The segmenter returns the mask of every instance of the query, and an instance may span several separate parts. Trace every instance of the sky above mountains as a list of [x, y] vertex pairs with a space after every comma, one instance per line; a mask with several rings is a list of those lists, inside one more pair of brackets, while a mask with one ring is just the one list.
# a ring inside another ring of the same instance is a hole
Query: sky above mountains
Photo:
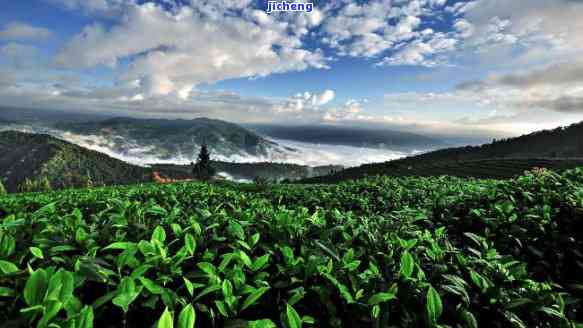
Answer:
[[265, 13], [266, 1], [236, 0], [32, 0], [4, 2], [0, 14], [0, 105], [113, 113], [123, 115], [187, 118], [203, 116], [243, 123], [268, 123], [303, 124], [323, 123], [365, 126], [373, 125], [437, 135], [515, 135], [583, 120], [583, 8], [581, 0], [438, 0], [314, 1], [316, 9], [313, 13]]

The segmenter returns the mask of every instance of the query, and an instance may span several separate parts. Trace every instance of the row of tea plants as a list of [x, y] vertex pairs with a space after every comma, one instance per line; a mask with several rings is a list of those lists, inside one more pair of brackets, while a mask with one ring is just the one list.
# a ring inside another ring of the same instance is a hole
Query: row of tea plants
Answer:
[[393, 178], [379, 177], [333, 185], [279, 185], [252, 192], [238, 185], [212, 185], [201, 183], [128, 186], [0, 196], [0, 327], [259, 327], [525, 327], [582, 328], [583, 316], [583, 170], [577, 169], [560, 174], [539, 170], [508, 181], [462, 179], [449, 177], [425, 178]]

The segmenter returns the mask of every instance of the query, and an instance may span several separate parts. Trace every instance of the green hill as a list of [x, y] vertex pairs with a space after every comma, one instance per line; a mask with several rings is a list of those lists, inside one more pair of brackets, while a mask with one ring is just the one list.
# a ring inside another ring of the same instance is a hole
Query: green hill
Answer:
[[136, 183], [150, 180], [150, 170], [145, 168], [131, 165], [98, 152], [83, 148], [47, 135], [22, 133], [14, 131], [0, 132], [0, 178], [8, 192], [15, 192], [28, 180], [38, 183], [47, 179], [52, 188], [83, 186], [90, 184], [97, 185], [124, 184]]
[[382, 163], [366, 164], [358, 167], [350, 168], [328, 176], [309, 179], [302, 181], [309, 183], [333, 183], [344, 180], [356, 179], [367, 176], [381, 175], [396, 176], [432, 176], [449, 175], [463, 177], [490, 178], [511, 178], [535, 167], [542, 167], [558, 170], [568, 169], [583, 165], [583, 122], [566, 127], [535, 132], [521, 137], [498, 140], [479, 146], [472, 146], [443, 149], [419, 155]]

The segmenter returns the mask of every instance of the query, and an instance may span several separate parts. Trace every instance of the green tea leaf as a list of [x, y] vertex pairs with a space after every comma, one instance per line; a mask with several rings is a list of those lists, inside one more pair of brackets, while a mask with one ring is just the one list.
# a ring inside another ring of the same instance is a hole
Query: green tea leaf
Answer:
[[42, 303], [44, 296], [48, 283], [47, 273], [42, 269], [38, 269], [33, 272], [27, 281], [24, 290], [24, 298], [26, 303], [30, 306], [38, 305]]
[[396, 298], [396, 294], [394, 293], [388, 293], [382, 292], [384, 293], [378, 293], [374, 295], [369, 299], [368, 304], [373, 306], [382, 303], [389, 301]]
[[171, 313], [169, 311], [167, 307], [159, 319], [157, 324], [157, 328], [174, 328], [173, 317]]
[[142, 284], [150, 293], [158, 295], [162, 294], [164, 288], [160, 286], [151, 280], [147, 278], [143, 277], [139, 277], [141, 278], [138, 278]]
[[197, 265], [202, 271], [211, 276], [215, 276], [216, 274], [216, 269], [214, 265], [210, 263], [206, 262], [200, 262], [202, 263], [198, 263]]
[[443, 310], [441, 297], [437, 291], [430, 285], [426, 298], [426, 307], [429, 319], [434, 323], [436, 323], [441, 315]]
[[277, 328], [277, 325], [272, 321], [268, 319], [262, 319], [264, 320], [260, 320], [249, 322], [248, 324], [248, 328]]
[[548, 307], [542, 307], [537, 310], [547, 314], [553, 316], [563, 319], [565, 318], [564, 314], [563, 314], [559, 311], [556, 309]]
[[239, 257], [243, 263], [243, 264], [249, 268], [252, 268], [253, 264], [251, 260], [247, 254], [243, 251], [242, 250], [238, 252]]
[[0, 260], [0, 271], [4, 274], [10, 274], [19, 271], [18, 267], [14, 264], [10, 262], [2, 260]]
[[128, 277], [124, 277], [121, 281], [117, 291], [117, 295], [113, 298], [112, 303], [122, 308], [124, 312], [128, 312], [130, 304], [134, 302], [141, 292], [142, 287], [136, 288], [135, 283], [133, 279]]
[[93, 328], [94, 324], [94, 318], [93, 307], [89, 306], [85, 306], [81, 311], [78, 318], [76, 322], [76, 328]]
[[296, 311], [291, 305], [287, 304], [286, 305], [286, 319], [287, 327], [290, 328], [301, 328], [302, 326], [302, 321], [299, 315]]
[[177, 328], [194, 328], [196, 317], [195, 311], [192, 305], [193, 304], [188, 304], [187, 306], [183, 308], [179, 315], [178, 324]]
[[252, 265], [251, 270], [255, 272], [260, 270], [264, 268], [269, 261], [270, 257], [269, 253], [264, 255], [258, 258], [254, 261]]
[[185, 277], [183, 277], [183, 280], [187, 289], [187, 290], [191, 296], [194, 296], [194, 287], [191, 281]]
[[254, 305], [261, 296], [271, 288], [268, 287], [263, 287], [257, 289], [250, 294], [245, 300], [242, 305], [240, 309], [241, 312], [250, 306]]
[[196, 249], [196, 241], [193, 235], [189, 233], [185, 235], [185, 246], [186, 246], [188, 251], [191, 256], [195, 254], [194, 253]]
[[206, 288], [199, 294], [197, 296], [194, 300], [196, 301], [197, 300], [203, 297], [208, 294], [213, 293], [217, 291], [222, 289], [222, 286], [220, 285], [213, 285]]
[[466, 323], [466, 327], [471, 328], [479, 328], [478, 323], [476, 319], [472, 313], [466, 310], [464, 310], [461, 314], [461, 316], [462, 320]]
[[407, 251], [405, 251], [401, 256], [400, 269], [400, 273], [403, 277], [407, 278], [411, 278], [414, 268], [415, 262], [413, 256]]
[[161, 226], [157, 226], [152, 234], [151, 240], [155, 240], [159, 241], [163, 245], [166, 239], [166, 233], [163, 227]]
[[225, 305], [225, 303], [223, 301], [215, 300], [215, 302], [214, 302], [220, 314], [225, 317], [228, 318], [229, 316], [227, 308]]
[[102, 249], [105, 250], [125, 250], [135, 246], [135, 243], [129, 242], [115, 242]]
[[32, 253], [34, 257], [41, 259], [44, 259], [44, 256], [42, 250], [36, 247], [29, 247], [30, 252]]

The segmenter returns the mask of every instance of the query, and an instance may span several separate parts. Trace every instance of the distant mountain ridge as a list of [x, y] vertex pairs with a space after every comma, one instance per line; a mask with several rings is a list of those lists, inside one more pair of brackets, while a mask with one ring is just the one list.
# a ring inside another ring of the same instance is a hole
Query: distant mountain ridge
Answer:
[[[514, 138], [495, 140], [491, 143], [478, 146], [472, 146], [443, 149], [388, 162], [367, 164], [357, 167], [349, 168], [332, 175], [305, 180], [304, 182], [325, 182], [329, 183], [360, 178], [367, 176], [378, 175], [407, 176], [440, 175], [456, 175], [468, 177], [494, 178], [505, 177], [521, 174], [523, 170], [538, 166], [560, 169], [565, 169], [582, 165], [583, 153], [583, 121], [566, 127], [561, 127], [551, 130], [544, 130]], [[505, 174], [497, 174], [492, 166], [503, 166]]]
[[[18, 192], [28, 181], [38, 184], [45, 181], [50, 185], [51, 189], [108, 185], [118, 185], [133, 184], [152, 181], [152, 175], [154, 171], [160, 172], [163, 176], [180, 179], [192, 179], [192, 167], [188, 165], [155, 164], [150, 167], [143, 167], [130, 164], [97, 151], [91, 150], [46, 134], [27, 133], [9, 130], [0, 132], [0, 180], [9, 192]], [[312, 167], [294, 164], [272, 163], [236, 163], [213, 161], [212, 165], [220, 175], [229, 179], [249, 181], [257, 177], [268, 179], [272, 181], [285, 179], [292, 180], [312, 177], [327, 174], [331, 171], [342, 170], [340, 166], [330, 166]]]
[[201, 145], [206, 143], [215, 156], [247, 155], [256, 156], [264, 156], [271, 152], [283, 151], [279, 145], [264, 138], [236, 124], [214, 119], [200, 118], [189, 120], [142, 119], [123, 117], [118, 117], [94, 122], [72, 123], [61, 123], [54, 125], [57, 129], [86, 136], [96, 136], [103, 139], [98, 141], [115, 152], [123, 155], [134, 154], [138, 150], [138, 156], [153, 157], [164, 160], [170, 160], [179, 156], [188, 159], [195, 159]]
[[376, 128], [348, 127], [329, 125], [287, 126], [280, 125], [258, 124], [245, 126], [259, 133], [275, 139], [290, 140], [300, 142], [333, 145], [341, 145], [357, 147], [396, 149], [400, 149], [404, 148], [409, 149], [413, 148], [432, 149], [447, 146], [445, 142], [434, 138], [428, 137], [413, 133]]
[[0, 106], [0, 121], [5, 120], [14, 123], [43, 123], [45, 124], [58, 122], [66, 120], [68, 122], [83, 122], [101, 120], [112, 117], [112, 114], [104, 113], [76, 111], [60, 110], [50, 109], [32, 108], [10, 107]]

